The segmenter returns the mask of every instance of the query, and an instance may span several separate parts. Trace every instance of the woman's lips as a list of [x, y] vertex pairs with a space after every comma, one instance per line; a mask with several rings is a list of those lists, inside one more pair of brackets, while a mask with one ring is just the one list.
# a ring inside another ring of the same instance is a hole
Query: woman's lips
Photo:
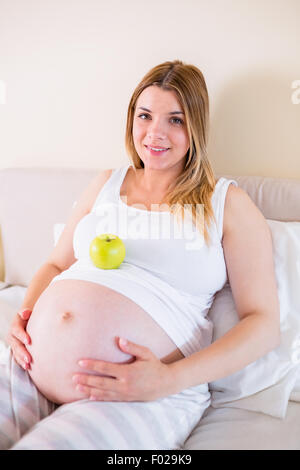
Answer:
[[146, 148], [152, 156], [158, 156], [166, 154], [166, 153], [169, 149], [170, 148], [163, 149], [165, 150], [156, 151], [151, 149], [150, 147], [146, 146], [145, 146]]

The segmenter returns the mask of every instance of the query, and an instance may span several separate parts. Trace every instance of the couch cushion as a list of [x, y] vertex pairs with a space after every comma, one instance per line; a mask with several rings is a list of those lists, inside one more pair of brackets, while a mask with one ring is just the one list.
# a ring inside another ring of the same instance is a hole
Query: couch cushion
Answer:
[[267, 219], [283, 221], [300, 221], [300, 207], [299, 203], [300, 199], [300, 179], [286, 178], [277, 178], [258, 176], [245, 176], [219, 175], [231, 179], [235, 179], [240, 187], [246, 191], [256, 205]]
[[225, 409], [227, 408], [214, 409], [210, 407], [205, 411], [199, 423], [184, 444], [183, 450], [300, 450], [300, 403], [289, 402], [287, 413], [285, 419], [283, 420], [252, 411], [237, 409]]

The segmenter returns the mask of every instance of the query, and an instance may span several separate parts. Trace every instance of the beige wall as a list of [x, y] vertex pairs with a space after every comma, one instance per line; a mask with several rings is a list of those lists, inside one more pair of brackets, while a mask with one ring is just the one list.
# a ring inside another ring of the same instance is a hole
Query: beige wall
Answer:
[[0, 168], [13, 167], [73, 167], [108, 168], [120, 165], [127, 161], [124, 145], [125, 122], [128, 102], [137, 83], [150, 68], [166, 60], [180, 59], [194, 64], [202, 70], [207, 82], [211, 103], [210, 155], [215, 171], [221, 173], [294, 177], [300, 178], [300, 102], [300, 81], [295, 90], [291, 85], [300, 78], [300, 0], [43, 0], [0, 0]]

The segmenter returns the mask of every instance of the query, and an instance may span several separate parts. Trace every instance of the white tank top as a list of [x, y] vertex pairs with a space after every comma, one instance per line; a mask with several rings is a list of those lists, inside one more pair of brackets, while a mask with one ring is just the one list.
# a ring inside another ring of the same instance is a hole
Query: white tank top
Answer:
[[[212, 197], [212, 202], [216, 223], [212, 222], [209, 232], [211, 239], [211, 247], [203, 243], [203, 238], [188, 217], [183, 225], [179, 226], [174, 215], [169, 212], [150, 211], [134, 206], [129, 206], [120, 198], [120, 188], [131, 163], [113, 170], [110, 177], [101, 189], [89, 214], [83, 217], [75, 228], [73, 242], [74, 254], [77, 261], [68, 269], [52, 279], [51, 283], [63, 279], [72, 279], [85, 280], [106, 286], [128, 297], [140, 306], [159, 324], [185, 356], [189, 355], [209, 345], [212, 338], [212, 323], [206, 317], [215, 295], [227, 283], [227, 274], [222, 245], [224, 205], [226, 193], [230, 182], [237, 186], [237, 181], [221, 178], [217, 182]], [[117, 234], [125, 242], [126, 256], [119, 268], [110, 270], [95, 268], [89, 256], [89, 245], [94, 238], [103, 233]]]

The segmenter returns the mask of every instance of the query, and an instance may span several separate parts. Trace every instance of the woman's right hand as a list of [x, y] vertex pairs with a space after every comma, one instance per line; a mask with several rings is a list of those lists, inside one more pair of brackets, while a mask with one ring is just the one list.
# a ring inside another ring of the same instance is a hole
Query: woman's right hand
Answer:
[[14, 357], [16, 361], [20, 366], [26, 370], [30, 368], [30, 363], [32, 359], [31, 355], [27, 350], [25, 346], [31, 343], [31, 339], [26, 330], [26, 326], [32, 312], [32, 310], [28, 309], [23, 309], [17, 313], [13, 320], [6, 340], [11, 347], [12, 352]]

